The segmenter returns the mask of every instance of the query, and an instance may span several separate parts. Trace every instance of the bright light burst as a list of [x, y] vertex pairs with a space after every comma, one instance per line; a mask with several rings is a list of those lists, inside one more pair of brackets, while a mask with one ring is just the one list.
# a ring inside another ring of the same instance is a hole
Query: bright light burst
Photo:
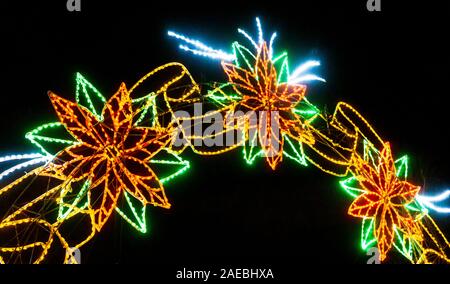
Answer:
[[[0, 180], [1, 180], [11, 174], [21, 169], [34, 165], [47, 162], [54, 158], [50, 155], [45, 155], [38, 153], [34, 153], [32, 154], [9, 155], [8, 156], [0, 157], [0, 163], [21, 160], [28, 160], [28, 161], [17, 164], [7, 169], [2, 172], [0, 172]], [[30, 160], [27, 159], [32, 159]]]
[[193, 46], [196, 48], [191, 48], [185, 45], [179, 45], [179, 48], [193, 53], [193, 54], [208, 57], [215, 59], [218, 59], [226, 61], [231, 61], [235, 59], [235, 55], [226, 53], [221, 50], [214, 49], [208, 46], [197, 40], [191, 39], [183, 35], [176, 33], [172, 31], [168, 31], [168, 36], [173, 37]]
[[[227, 53], [221, 50], [215, 49], [205, 44], [198, 40], [190, 38], [181, 34], [176, 33], [172, 31], [168, 31], [168, 35], [182, 41], [183, 42], [192, 46], [180, 44], [179, 48], [197, 55], [225, 61], [236, 61], [238, 56], [235, 49], [233, 53]], [[308, 73], [304, 73], [313, 67], [320, 66], [320, 62], [315, 60], [310, 60], [300, 65], [293, 73], [288, 75], [289, 77], [288, 82], [292, 84], [301, 83], [312, 81], [320, 81], [325, 82], [325, 79], [313, 74]], [[238, 28], [238, 33], [245, 37], [248, 40], [255, 50], [253, 54], [257, 54], [265, 41], [264, 38], [264, 33], [260, 19], [256, 16], [257, 36], [257, 41], [246, 31], [244, 29]], [[268, 46], [270, 59], [273, 59], [273, 44], [277, 35], [275, 31], [270, 38]]]
[[435, 203], [438, 203], [443, 201], [449, 198], [450, 196], [450, 190], [445, 190], [439, 194], [430, 196], [428, 195], [418, 195], [417, 198], [419, 202], [420, 202], [426, 207], [435, 211], [439, 213], [450, 213], [450, 207], [443, 207], [435, 205]]

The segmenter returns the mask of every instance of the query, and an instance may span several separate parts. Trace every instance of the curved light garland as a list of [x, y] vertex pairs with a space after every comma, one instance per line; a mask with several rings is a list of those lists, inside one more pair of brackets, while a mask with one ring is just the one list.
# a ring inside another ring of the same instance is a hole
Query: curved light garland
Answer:
[[[368, 121], [352, 106], [344, 102], [339, 102], [333, 115], [328, 117], [306, 99], [306, 85], [298, 85], [311, 81], [326, 81], [315, 74], [306, 73], [309, 69], [320, 66], [320, 62], [315, 60], [307, 61], [290, 72], [286, 51], [274, 56], [272, 45], [277, 33], [272, 34], [269, 46], [264, 40], [260, 20], [256, 18], [258, 40], [254, 40], [245, 30], [237, 29], [251, 44], [250, 48], [246, 47], [238, 42], [232, 44], [233, 53], [226, 56], [209, 56], [215, 59], [221, 59], [224, 72], [228, 78], [228, 82], [215, 88], [207, 93], [210, 100], [216, 103], [221, 111], [233, 111], [237, 109], [266, 110], [284, 112], [279, 119], [280, 136], [272, 137], [270, 132], [260, 140], [260, 150], [256, 150], [249, 136], [244, 143], [244, 157], [248, 164], [252, 164], [257, 156], [265, 156], [270, 167], [274, 170], [281, 161], [283, 156], [290, 158], [302, 165], [312, 164], [326, 173], [346, 178], [339, 182], [342, 187], [354, 200], [348, 211], [350, 215], [362, 219], [361, 246], [365, 251], [376, 245], [380, 253], [380, 260], [385, 261], [389, 252], [394, 248], [413, 263], [450, 262], [448, 251], [450, 244], [429, 215], [429, 209], [442, 213], [449, 213], [450, 209], [434, 205], [450, 196], [450, 190], [433, 197], [418, 194], [421, 188], [407, 181], [408, 167], [408, 158], [404, 156], [394, 162], [389, 143], [383, 140]], [[195, 42], [198, 49], [214, 53], [214, 49], [179, 34], [176, 39], [189, 43]], [[277, 155], [266, 155], [272, 151], [270, 143], [263, 143], [271, 139], [282, 145]], [[240, 131], [247, 133], [249, 129], [244, 125]], [[288, 151], [284, 144], [290, 146]], [[250, 51], [252, 46], [256, 52]], [[286, 116], [294, 119], [286, 120]], [[245, 142], [252, 145], [248, 147]]]
[[[389, 143], [382, 139], [371, 124], [353, 106], [339, 101], [332, 116], [327, 116], [306, 98], [307, 82], [326, 80], [307, 71], [321, 64], [316, 60], [308, 60], [290, 72], [287, 53], [274, 54], [273, 44], [278, 33], [273, 33], [267, 43], [264, 38], [261, 22], [256, 17], [257, 41], [241, 28], [237, 31], [248, 40], [251, 47], [235, 42], [231, 45], [232, 53], [212, 48], [201, 42], [172, 31], [168, 35], [182, 42], [180, 49], [198, 55], [220, 60], [227, 83], [213, 85], [202, 98], [200, 89], [184, 66], [178, 63], [165, 64], [149, 72], [129, 89], [122, 83], [117, 92], [107, 100], [82, 74], [76, 73], [76, 89], [74, 102], [50, 92], [49, 97], [59, 120], [40, 125], [24, 135], [41, 153], [0, 156], [0, 165], [15, 162], [19, 162], [0, 172], [0, 181], [13, 177], [22, 170], [29, 169], [0, 189], [0, 197], [17, 192], [23, 185], [27, 188], [40, 178], [47, 179], [48, 186], [43, 192], [33, 191], [31, 199], [14, 204], [0, 222], [2, 232], [12, 232], [13, 237], [0, 240], [0, 263], [20, 262], [22, 254], [29, 254], [32, 263], [48, 262], [50, 249], [60, 245], [66, 251], [82, 247], [101, 231], [115, 212], [140, 233], [147, 233], [146, 208], [151, 205], [167, 209], [171, 206], [165, 189], [169, 181], [186, 172], [191, 164], [179, 156], [188, 146], [199, 155], [215, 155], [227, 152], [242, 146], [245, 161], [250, 165], [259, 157], [264, 157], [271, 169], [275, 170], [285, 157], [303, 166], [311, 164], [326, 173], [343, 178], [339, 184], [353, 200], [348, 209], [348, 214], [361, 220], [361, 248], [367, 250], [377, 246], [381, 261], [385, 261], [394, 249], [412, 263], [450, 262], [448, 255], [450, 244], [430, 215], [430, 211], [450, 214], [450, 208], [435, 205], [450, 197], [450, 190], [434, 196], [424, 195], [421, 188], [408, 180], [408, 156], [395, 159]], [[260, 112], [257, 127], [247, 122], [234, 124], [223, 121], [224, 130], [213, 134], [191, 135], [183, 125], [182, 120], [208, 119], [214, 114], [227, 115], [239, 111]], [[194, 143], [195, 139], [210, 139], [234, 131], [242, 134], [243, 140], [215, 150], [203, 150]], [[180, 117], [174, 112], [206, 99], [214, 104], [215, 110], [208, 114]], [[64, 232], [64, 226], [80, 216], [91, 223], [82, 229], [88, 233], [79, 240], [72, 240]], [[180, 132], [187, 144], [175, 146], [173, 137]], [[64, 263], [73, 263], [77, 260], [69, 253], [61, 258]], [[32, 227], [41, 233], [35, 238], [24, 235]], [[170, 167], [163, 174], [157, 171], [158, 166]], [[151, 88], [146, 87], [147, 83], [153, 83]], [[258, 135], [248, 135], [252, 131]], [[47, 212], [57, 212], [56, 216]]]

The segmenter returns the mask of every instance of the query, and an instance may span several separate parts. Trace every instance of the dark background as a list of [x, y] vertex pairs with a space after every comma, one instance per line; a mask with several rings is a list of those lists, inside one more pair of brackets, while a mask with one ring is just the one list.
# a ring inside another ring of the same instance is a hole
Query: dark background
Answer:
[[[82, 12], [66, 11], [66, 1], [35, 1], [1, 4], [1, 76], [0, 154], [29, 152], [34, 148], [24, 140], [24, 133], [42, 123], [54, 120], [55, 116], [46, 92], [50, 89], [67, 98], [74, 99], [75, 88], [74, 77], [77, 71], [85, 75], [107, 98], [116, 91], [122, 81], [131, 86], [138, 78], [157, 66], [172, 61], [183, 62], [199, 82], [226, 80], [218, 62], [190, 55], [177, 49], [177, 42], [167, 37], [166, 31], [170, 29], [202, 39], [215, 47], [227, 50], [233, 40], [242, 39], [237, 32], [238, 26], [256, 35], [255, 16], [259, 16], [267, 36], [273, 31], [279, 32], [274, 48], [288, 51], [292, 67], [310, 58], [320, 59], [322, 66], [315, 72], [328, 80], [326, 84], [312, 83], [307, 94], [310, 101], [331, 112], [339, 100], [349, 102], [370, 120], [384, 139], [390, 141], [397, 156], [410, 153], [412, 180], [430, 193], [447, 188], [449, 184], [448, 118], [449, 44], [449, 5], [431, 1], [394, 1], [382, 0], [382, 12], [367, 12], [365, 0], [351, 1], [253, 1], [195, 3], [191, 1], [94, 1], [82, 0]], [[359, 243], [361, 220], [347, 216], [347, 209], [352, 200], [341, 191], [335, 177], [326, 175], [312, 166], [303, 168], [287, 160], [273, 173], [261, 158], [252, 166], [246, 166], [239, 150], [215, 157], [198, 157], [188, 150], [183, 156], [193, 164], [188, 173], [178, 178], [166, 188], [173, 209], [149, 208], [150, 234], [139, 235], [116, 214], [103, 231], [82, 250], [82, 262], [87, 263], [273, 263], [281, 262], [364, 263], [368, 260]], [[450, 221], [441, 216], [434, 215], [442, 228], [450, 237]]]

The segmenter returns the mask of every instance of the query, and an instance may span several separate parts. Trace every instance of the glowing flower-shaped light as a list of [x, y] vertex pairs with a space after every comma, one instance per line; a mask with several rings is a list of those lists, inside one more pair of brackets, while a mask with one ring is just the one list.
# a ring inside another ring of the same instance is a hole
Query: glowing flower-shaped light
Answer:
[[126, 87], [122, 84], [116, 94], [111, 97], [104, 107], [101, 116], [103, 120], [98, 120], [96, 116], [84, 107], [51, 93], [49, 95], [60, 121], [71, 135], [77, 140], [75, 144], [66, 148], [58, 154], [46, 170], [50, 174], [63, 177], [69, 182], [73, 182], [89, 179], [89, 190], [87, 194], [90, 208], [94, 213], [94, 225], [97, 230], [101, 229], [113, 211], [120, 196], [126, 191], [144, 205], [149, 204], [166, 208], [170, 207], [161, 182], [148, 164], [151, 159], [171, 141], [171, 132], [165, 129], [154, 127], [139, 127], [133, 125], [133, 117], [132, 102]]
[[[173, 108], [192, 100], [198, 87], [183, 64], [173, 62], [161, 66], [151, 71], [135, 83], [129, 91], [123, 83], [117, 92], [108, 100], [80, 73], [76, 73], [76, 85], [75, 102], [68, 101], [50, 92], [49, 96], [60, 121], [42, 124], [24, 135], [41, 153], [0, 156], [0, 166], [7, 165], [6, 170], [0, 171], [0, 179], [9, 179], [24, 170], [20, 176], [0, 189], [0, 197], [17, 193], [22, 197], [8, 196], [16, 201], [0, 221], [0, 228], [3, 236], [0, 240], [0, 263], [42, 263], [46, 261], [63, 261], [67, 263], [77, 262], [76, 256], [70, 254], [75, 249], [80, 249], [100, 231], [115, 210], [128, 224], [141, 233], [148, 233], [146, 210], [148, 204], [165, 208], [170, 207], [163, 187], [190, 167], [190, 163], [178, 156], [186, 147], [174, 148], [171, 139], [176, 132], [177, 120], [165, 119], [174, 113]], [[175, 84], [187, 86], [178, 92]], [[25, 193], [31, 185], [38, 185]], [[66, 253], [63, 257], [54, 251]], [[74, 222], [79, 226], [73, 227]]]
[[[325, 81], [324, 79], [308, 72], [312, 68], [320, 65], [319, 61], [313, 60], [308, 60], [290, 72], [287, 53], [274, 54], [273, 46], [278, 33], [273, 32], [268, 42], [264, 38], [264, 34], [260, 20], [256, 17], [256, 23], [258, 32], [256, 40], [244, 30], [239, 28], [238, 32], [252, 45], [248, 47], [236, 41], [232, 43], [232, 54], [211, 47], [198, 40], [190, 38], [169, 30], [168, 35], [182, 42], [179, 46], [181, 49], [197, 55], [207, 57], [221, 61], [223, 69], [228, 77], [228, 82], [220, 85], [209, 92], [207, 97], [219, 106], [219, 112], [236, 111], [254, 111], [259, 118], [257, 125], [252, 125], [253, 133], [247, 133], [249, 129], [238, 128], [245, 136], [241, 144], [244, 148], [244, 158], [248, 164], [252, 164], [256, 157], [265, 157], [269, 165], [274, 170], [284, 156], [289, 158], [303, 165], [307, 165], [302, 143], [314, 144], [313, 134], [307, 128], [321, 112], [305, 98], [306, 82], [313, 81]], [[226, 125], [226, 131], [234, 130]], [[227, 150], [220, 150], [214, 153], [222, 153]]]
[[349, 214], [356, 217], [373, 219], [373, 230], [378, 246], [380, 253], [380, 260], [385, 260], [387, 252], [392, 248], [395, 235], [395, 229], [399, 228], [411, 233], [415, 230], [412, 215], [405, 206], [413, 202], [420, 189], [421, 188], [397, 177], [396, 170], [389, 143], [385, 143], [384, 147], [380, 153], [378, 162], [375, 167], [367, 161], [359, 157], [355, 157], [355, 177], [359, 183], [362, 193], [352, 203], [348, 211]]
[[[268, 163], [273, 170], [282, 159], [284, 134], [287, 134], [294, 139], [312, 144], [313, 139], [310, 134], [305, 130], [305, 126], [302, 122], [299, 115], [294, 112], [295, 108], [304, 97], [306, 89], [306, 85], [282, 83], [278, 83], [277, 72], [270, 58], [269, 49], [264, 41], [258, 51], [253, 72], [239, 67], [230, 63], [222, 62], [223, 68], [228, 77], [233, 88], [240, 98], [234, 106], [234, 110], [251, 111], [255, 111], [261, 119], [258, 123], [258, 131], [260, 144], [265, 154]], [[275, 116], [271, 115], [274, 113], [278, 114]]]

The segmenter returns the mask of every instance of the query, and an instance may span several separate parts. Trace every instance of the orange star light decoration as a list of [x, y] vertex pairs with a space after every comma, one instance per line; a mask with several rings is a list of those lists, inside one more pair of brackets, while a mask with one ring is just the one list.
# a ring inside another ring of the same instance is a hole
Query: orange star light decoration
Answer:
[[413, 218], [405, 206], [413, 201], [421, 188], [406, 181], [399, 180], [396, 174], [396, 170], [389, 143], [385, 143], [384, 147], [380, 153], [380, 158], [376, 167], [371, 166], [368, 162], [358, 156], [356, 157], [355, 168], [355, 175], [364, 192], [354, 200], [349, 209], [348, 213], [353, 216], [363, 218], [374, 218], [374, 235], [378, 241], [378, 248], [380, 252], [380, 260], [383, 261], [391, 248], [394, 240], [394, 231], [395, 227], [404, 229], [410, 231], [414, 231]]
[[100, 121], [88, 109], [80, 105], [62, 98], [49, 92], [50, 99], [61, 122], [78, 143], [63, 150], [55, 158], [53, 163], [45, 170], [47, 174], [56, 176], [68, 182], [74, 182], [86, 179], [90, 179], [90, 188], [87, 194], [89, 207], [94, 216], [93, 221], [95, 229], [99, 232], [115, 208], [119, 197], [126, 191], [141, 202], [144, 206], [148, 204], [165, 208], [171, 207], [161, 182], [147, 163], [171, 141], [171, 131], [165, 128], [153, 127], [138, 127], [133, 125], [133, 117], [132, 102], [125, 85], [123, 82], [118, 91], [109, 100], [104, 107], [101, 116], [104, 120]]
[[[258, 127], [259, 141], [268, 163], [273, 170], [282, 160], [283, 155], [284, 134], [300, 142], [311, 144], [314, 140], [299, 116], [293, 110], [305, 96], [306, 86], [299, 84], [278, 83], [277, 76], [277, 72], [271, 60], [269, 51], [265, 42], [263, 42], [258, 50], [256, 58], [256, 62], [253, 70], [249, 71], [230, 63], [222, 62], [222, 66], [230, 81], [234, 90], [241, 98], [233, 107], [234, 112], [240, 110], [244, 112], [251, 111], [260, 113]], [[271, 115], [275, 112], [277, 115]]]

